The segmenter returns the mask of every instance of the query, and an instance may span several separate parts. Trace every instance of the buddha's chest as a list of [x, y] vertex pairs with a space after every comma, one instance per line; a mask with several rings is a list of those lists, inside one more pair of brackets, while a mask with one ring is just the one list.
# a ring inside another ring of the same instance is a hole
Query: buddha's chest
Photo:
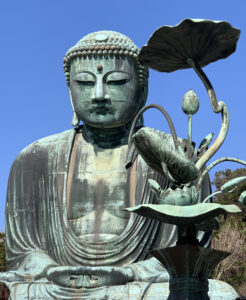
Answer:
[[127, 214], [121, 210], [129, 204], [130, 178], [129, 173], [121, 166], [120, 162], [114, 162], [114, 168], [110, 168], [111, 161], [104, 159], [99, 164], [96, 157], [93, 164], [80, 164], [75, 168], [73, 176], [72, 183], [68, 197], [69, 198], [68, 205], [68, 218], [71, 219], [82, 217], [88, 214], [94, 210], [106, 210], [113, 215], [121, 217], [125, 216]]
[[124, 230], [129, 218], [129, 213], [124, 211], [123, 208], [131, 206], [134, 200], [135, 194], [135, 179], [136, 173], [125, 170], [125, 162], [127, 147], [124, 146], [120, 148], [108, 150], [94, 151], [88, 151], [88, 149], [75, 149], [70, 161], [69, 173], [67, 187], [67, 209], [69, 222], [76, 234], [80, 236], [87, 236], [99, 234], [101, 239], [105, 234], [105, 239], [109, 238], [119, 234]]

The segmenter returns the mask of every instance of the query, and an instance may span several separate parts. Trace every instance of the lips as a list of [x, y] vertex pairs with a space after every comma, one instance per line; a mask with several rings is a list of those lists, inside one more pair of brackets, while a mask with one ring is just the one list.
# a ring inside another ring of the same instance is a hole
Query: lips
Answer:
[[102, 107], [92, 107], [94, 108], [90, 109], [90, 113], [94, 113], [103, 115], [108, 114], [112, 114], [114, 111], [114, 109], [104, 106]]
[[105, 114], [109, 112], [110, 111], [106, 108], [98, 108], [94, 109], [94, 112], [100, 114]]

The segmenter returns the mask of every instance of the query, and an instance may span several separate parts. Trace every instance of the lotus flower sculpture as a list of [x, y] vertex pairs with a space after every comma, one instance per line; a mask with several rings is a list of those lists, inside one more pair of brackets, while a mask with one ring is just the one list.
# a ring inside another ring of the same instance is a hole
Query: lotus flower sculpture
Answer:
[[[213, 87], [211, 83], [201, 68], [214, 61], [227, 57], [235, 51], [237, 42], [240, 34], [240, 30], [232, 27], [229, 23], [223, 21], [199, 20], [186, 19], [176, 26], [164, 26], [155, 31], [149, 40], [147, 45], [142, 47], [139, 57], [140, 63], [161, 72], [170, 72], [180, 69], [193, 68], [205, 86], [214, 112], [222, 114], [222, 125], [218, 136], [213, 144], [209, 147], [213, 139], [213, 134], [206, 135], [196, 152], [192, 142], [192, 116], [199, 110], [199, 103], [196, 94], [191, 90], [186, 93], [183, 99], [182, 106], [184, 113], [188, 115], [188, 140], [179, 140], [170, 117], [163, 107], [155, 104], [151, 104], [143, 108], [136, 116], [133, 122], [129, 137], [129, 153], [126, 166], [131, 166], [138, 153], [150, 167], [169, 179], [170, 187], [164, 191], [155, 180], [149, 178], [149, 184], [157, 199], [157, 204], [145, 204], [125, 209], [131, 212], [166, 223], [177, 225], [178, 237], [175, 247], [151, 250], [151, 254], [157, 258], [168, 270], [170, 277], [170, 282], [169, 286], [170, 292], [168, 299], [209, 299], [207, 294], [208, 288], [208, 278], [217, 264], [231, 253], [202, 247], [197, 237], [198, 230], [209, 231], [218, 227], [218, 221], [216, 217], [222, 214], [237, 213], [241, 211], [236, 205], [225, 205], [209, 202], [212, 196], [221, 193], [229, 193], [235, 189], [239, 183], [245, 181], [246, 177], [241, 177], [230, 181], [223, 185], [220, 190], [202, 200], [201, 186], [206, 174], [216, 165], [224, 161], [233, 161], [246, 165], [246, 161], [230, 157], [218, 159], [205, 168], [207, 162], [220, 148], [227, 134], [229, 121], [228, 109], [223, 101], [218, 102]], [[135, 128], [137, 121], [148, 108], [157, 108], [163, 113], [170, 127], [171, 135], [146, 127], [140, 129], [136, 132]], [[239, 201], [242, 205], [246, 205], [246, 191], [241, 194]]]
[[220, 132], [217, 139], [209, 149], [200, 158], [196, 164], [199, 171], [206, 163], [218, 150], [222, 145], [228, 131], [229, 121], [228, 111], [225, 103], [221, 101], [218, 103], [215, 92], [211, 83], [204, 72], [201, 68], [210, 63], [229, 56], [235, 51], [240, 34], [240, 30], [233, 27], [228, 22], [197, 19], [186, 19], [175, 26], [164, 26], [156, 30], [150, 38], [147, 45], [143, 46], [139, 55], [139, 59], [140, 63], [158, 71], [165, 72], [170, 72], [181, 69], [189, 68], [193, 68], [202, 81], [206, 88], [214, 113], [222, 113], [222, 123]]
[[[189, 138], [186, 147], [189, 151], [185, 151], [177, 137], [175, 129], [171, 119], [165, 109], [160, 106], [153, 104], [143, 108], [136, 116], [131, 129], [129, 140], [129, 149], [135, 148], [149, 166], [168, 178], [171, 183], [171, 187], [165, 191], [161, 189], [157, 182], [149, 179], [149, 183], [157, 197], [159, 205], [154, 206], [148, 205], [128, 209], [143, 215], [171, 222], [170, 215], [176, 218], [175, 211], [182, 211], [184, 218], [188, 216], [185, 206], [189, 205], [189, 212], [198, 217], [192, 219], [195, 223], [204, 221], [202, 215], [206, 215], [207, 220], [210, 220], [219, 214], [227, 212], [240, 212], [238, 207], [215, 206], [215, 204], [206, 203], [213, 194], [205, 199], [200, 199], [200, 190], [201, 184], [209, 170], [217, 164], [226, 160], [239, 162], [246, 165], [244, 161], [233, 158], [224, 158], [217, 160], [200, 173], [206, 162], [215, 154], [222, 144], [226, 136], [228, 128], [228, 111], [224, 102], [218, 102], [211, 83], [201, 68], [212, 62], [230, 56], [235, 50], [240, 34], [240, 30], [233, 27], [228, 22], [194, 19], [187, 19], [175, 26], [164, 26], [156, 30], [150, 38], [146, 46], [143, 46], [138, 57], [141, 64], [162, 72], [170, 72], [180, 69], [193, 68], [203, 82], [208, 92], [212, 107], [215, 113], [222, 113], [222, 124], [220, 132], [216, 140], [210, 148], [208, 147], [213, 138], [213, 134], [209, 134], [200, 145], [196, 158], [191, 156], [195, 151], [191, 141], [191, 116], [197, 112], [199, 104], [196, 94], [191, 90], [187, 92], [183, 100], [182, 109], [189, 117]], [[134, 129], [137, 121], [148, 108], [156, 108], [162, 111], [167, 120], [171, 131], [171, 135], [146, 127], [140, 129], [134, 135]], [[227, 186], [219, 192], [228, 192]], [[244, 203], [244, 194], [239, 200]], [[157, 217], [159, 208], [161, 217]], [[163, 218], [163, 213], [169, 216]], [[235, 184], [229, 182], [229, 186]], [[203, 203], [198, 204], [201, 200]]]

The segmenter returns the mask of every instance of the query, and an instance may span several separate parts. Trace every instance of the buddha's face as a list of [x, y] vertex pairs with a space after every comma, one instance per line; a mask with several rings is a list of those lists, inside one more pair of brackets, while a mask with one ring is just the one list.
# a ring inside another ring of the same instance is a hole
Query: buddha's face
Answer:
[[132, 120], [143, 104], [142, 90], [139, 86], [136, 74], [136, 68], [133, 60], [127, 57], [119, 57], [97, 58], [93, 57], [84, 59], [77, 58], [72, 62], [70, 74], [70, 90], [74, 109], [78, 116], [84, 123], [94, 127], [99, 127], [109, 128], [121, 126]]

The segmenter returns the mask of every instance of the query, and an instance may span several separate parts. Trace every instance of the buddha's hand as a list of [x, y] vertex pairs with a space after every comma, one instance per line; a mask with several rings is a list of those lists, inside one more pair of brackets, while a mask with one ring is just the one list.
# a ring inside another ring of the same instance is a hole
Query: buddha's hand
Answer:
[[125, 284], [134, 280], [134, 278], [132, 270], [128, 268], [118, 267], [110, 267], [106, 266], [98, 267], [75, 267], [66, 266], [62, 267], [54, 267], [50, 268], [47, 272], [47, 278], [51, 281], [57, 284], [65, 287], [74, 288], [80, 288], [84, 287], [89, 288], [104, 286], [120, 285]]

